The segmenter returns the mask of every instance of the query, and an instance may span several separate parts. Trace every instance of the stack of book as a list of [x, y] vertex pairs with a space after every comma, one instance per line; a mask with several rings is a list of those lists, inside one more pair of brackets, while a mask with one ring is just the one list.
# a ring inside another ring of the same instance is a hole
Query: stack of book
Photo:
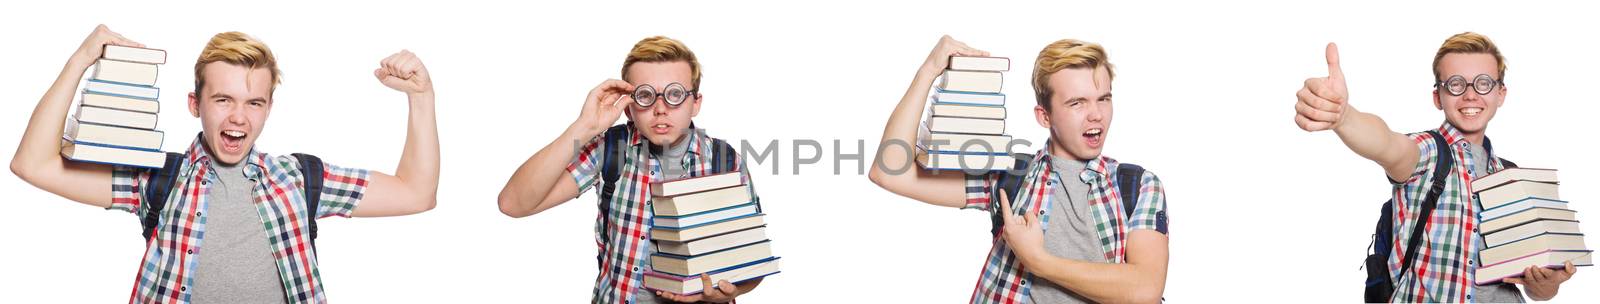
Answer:
[[703, 273], [714, 283], [722, 280], [737, 283], [778, 273], [778, 258], [772, 254], [771, 243], [765, 235], [764, 215], [748, 189], [740, 172], [727, 173], [653, 183], [651, 187], [653, 217], [651, 221], [652, 229], [650, 235], [657, 252], [650, 257], [652, 270], [645, 275], [644, 282], [645, 288], [686, 295], [701, 293], [704, 285], [700, 278]]
[[925, 120], [919, 129], [916, 160], [924, 169], [943, 170], [1008, 170], [1014, 163], [1010, 149], [1011, 136], [1005, 134], [1005, 96], [1002, 92], [1003, 72], [1008, 71], [1010, 66], [1009, 58], [1000, 57], [971, 57], [953, 56], [930, 98], [931, 104]]
[[1476, 284], [1498, 283], [1506, 278], [1519, 277], [1527, 267], [1560, 268], [1568, 261], [1578, 266], [1592, 266], [1592, 250], [1586, 249], [1575, 211], [1568, 208], [1568, 202], [1559, 200], [1556, 169], [1512, 168], [1483, 177], [1471, 182], [1483, 210], [1479, 215], [1482, 220], [1478, 228], [1483, 235], [1485, 246], [1478, 254], [1482, 264], [1476, 271]]
[[139, 167], [158, 168], [164, 164], [165, 154], [160, 150], [165, 134], [156, 129], [160, 106], [158, 100], [160, 90], [156, 86], [159, 65], [165, 63], [166, 55], [164, 50], [107, 45], [84, 86], [79, 107], [67, 121], [63, 135], [62, 155], [68, 160]]

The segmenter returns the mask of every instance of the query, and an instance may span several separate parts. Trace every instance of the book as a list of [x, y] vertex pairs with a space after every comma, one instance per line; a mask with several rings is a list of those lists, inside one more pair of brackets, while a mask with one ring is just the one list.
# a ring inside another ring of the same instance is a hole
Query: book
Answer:
[[1542, 233], [1531, 237], [1512, 241], [1508, 243], [1483, 249], [1479, 253], [1480, 260], [1486, 265], [1496, 264], [1545, 250], [1586, 250], [1582, 234], [1550, 233]]
[[1475, 273], [1475, 284], [1482, 285], [1500, 282], [1505, 278], [1520, 277], [1526, 268], [1531, 267], [1559, 268], [1564, 267], [1564, 263], [1571, 261], [1575, 266], [1592, 266], [1592, 250], [1547, 250], [1544, 251], [1497, 264], [1489, 264], [1477, 269]]
[[975, 154], [931, 152], [922, 147], [917, 147], [916, 161], [923, 169], [938, 170], [985, 171], [1007, 170], [1014, 166], [1015, 160], [1013, 156], [1009, 155]]
[[1560, 200], [1558, 192], [1558, 184], [1554, 183], [1518, 180], [1479, 190], [1476, 193], [1482, 208], [1487, 209], [1493, 208], [1529, 197], [1535, 197], [1554, 200]]
[[999, 72], [1008, 71], [1010, 66], [1009, 58], [1003, 57], [955, 56], [950, 56], [948, 70], [981, 71], [994, 71]]
[[164, 50], [114, 45], [106, 45], [103, 50], [102, 58], [107, 59], [131, 62], [151, 64], [164, 64], [166, 60], [166, 53]]
[[81, 105], [73, 117], [80, 122], [123, 127], [146, 129], [155, 129], [158, 117], [155, 113], [137, 112], [112, 108], [100, 107], [89, 105]]
[[656, 241], [655, 245], [658, 252], [684, 256], [695, 256], [762, 241], [767, 240], [765, 234], [765, 226], [758, 226], [684, 242], [666, 241]]
[[148, 113], [159, 113], [160, 107], [158, 100], [132, 97], [120, 95], [112, 95], [84, 90], [81, 94], [81, 105], [125, 110]]
[[970, 92], [948, 91], [936, 88], [930, 98], [937, 104], [963, 104], [974, 105], [997, 106], [1003, 106], [1006, 100], [1005, 95], [997, 93], [976, 93]]
[[1497, 231], [1484, 233], [1483, 236], [1486, 248], [1498, 246], [1519, 240], [1547, 233], [1582, 234], [1579, 230], [1579, 222], [1575, 221], [1551, 219], [1540, 219], [1522, 223]]
[[679, 216], [656, 216], [651, 219], [652, 226], [656, 227], [671, 228], [689, 228], [758, 213], [759, 209], [754, 202], [745, 204], [733, 206], [691, 214]]
[[975, 134], [980, 135], [1003, 135], [1005, 128], [1005, 120], [997, 119], [988, 119], [953, 117], [944, 117], [932, 116], [927, 119], [925, 123], [931, 132]]
[[1553, 169], [1527, 168], [1508, 168], [1477, 179], [1471, 182], [1472, 189], [1487, 189], [1496, 186], [1519, 180], [1552, 183], [1558, 183], [1557, 171]]
[[743, 184], [743, 177], [738, 171], [682, 179], [668, 180], [651, 183], [651, 194], [654, 196], [676, 196], [684, 194], [724, 188], [741, 185]]
[[99, 59], [96, 64], [94, 72], [90, 76], [92, 79], [111, 82], [144, 86], [155, 86], [158, 72], [157, 65], [151, 64], [130, 62], [107, 59]]
[[651, 231], [651, 239], [658, 240], [686, 242], [725, 233], [764, 225], [764, 214], [754, 214], [689, 228], [654, 227]]
[[[747, 281], [772, 275], [780, 272], [778, 257], [767, 258], [706, 273], [715, 288], [719, 281], [725, 280], [734, 284], [739, 284]], [[699, 275], [687, 276], [681, 276], [652, 271], [645, 273], [643, 285], [650, 289], [684, 295], [692, 295], [702, 293], [704, 285]]]
[[955, 133], [933, 132], [929, 130], [925, 124], [919, 127], [919, 132], [917, 145], [931, 151], [950, 152], [967, 152], [981, 154], [1010, 154], [1012, 137], [1008, 135], [986, 135]]
[[720, 189], [668, 197], [656, 196], [652, 198], [655, 216], [682, 216], [700, 213], [753, 202], [749, 189], [741, 186], [734, 186]]
[[156, 150], [160, 149], [164, 135], [162, 131], [139, 129], [80, 122], [72, 118], [68, 118], [63, 136], [74, 142], [82, 143], [86, 142], [95, 144], [146, 150]]
[[1493, 219], [1502, 217], [1509, 214], [1533, 208], [1568, 209], [1568, 205], [1566, 201], [1552, 200], [1534, 197], [1529, 197], [1523, 199], [1504, 204], [1493, 208], [1484, 209], [1479, 215], [1479, 219]]
[[763, 241], [749, 244], [697, 256], [683, 256], [664, 253], [657, 253], [651, 256], [652, 271], [681, 276], [691, 276], [715, 270], [722, 269], [773, 256], [770, 241]]
[[1509, 228], [1520, 224], [1538, 220], [1549, 219], [1572, 221], [1576, 221], [1575, 211], [1568, 209], [1542, 208], [1529, 208], [1523, 210], [1491, 218], [1480, 216], [1481, 221], [1477, 228], [1485, 234], [1493, 233], [1497, 231]]
[[1003, 84], [1003, 75], [999, 72], [946, 70], [943, 74], [940, 81], [937, 86], [940, 90], [949, 91], [971, 92], [982, 93], [1001, 93]]
[[165, 161], [165, 153], [159, 151], [139, 150], [106, 146], [89, 143], [75, 142], [64, 138], [62, 144], [61, 155], [65, 158], [73, 161], [150, 168], [159, 168], [163, 166]]
[[95, 79], [86, 80], [84, 92], [88, 93], [92, 93], [115, 96], [152, 100], [158, 100], [160, 89], [152, 86], [143, 86], [104, 81]]
[[982, 106], [961, 104], [945, 103], [939, 103], [935, 102], [930, 109], [930, 115], [936, 117], [957, 117], [974, 118], [1002, 120], [1006, 118], [1006, 108], [999, 106]]

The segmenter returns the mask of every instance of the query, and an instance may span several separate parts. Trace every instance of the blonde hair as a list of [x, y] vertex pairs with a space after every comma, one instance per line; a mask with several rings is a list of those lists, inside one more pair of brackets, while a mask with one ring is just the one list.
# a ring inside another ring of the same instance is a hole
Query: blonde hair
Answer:
[[1448, 54], [1491, 54], [1496, 61], [1498, 74], [1497, 77], [1500, 81], [1504, 81], [1506, 67], [1505, 60], [1495, 44], [1487, 36], [1472, 32], [1464, 32], [1452, 36], [1446, 40], [1439, 48], [1433, 61], [1433, 73], [1436, 81], [1442, 80], [1441, 75], [1440, 64], [1444, 56]]
[[194, 67], [195, 77], [195, 93], [199, 94], [205, 82], [203, 69], [207, 64], [215, 62], [223, 62], [252, 69], [262, 68], [270, 70], [271, 76], [271, 87], [269, 91], [269, 95], [281, 81], [281, 74], [274, 56], [269, 48], [262, 42], [241, 32], [231, 31], [217, 34], [212, 37], [202, 50]]
[[656, 36], [643, 39], [636, 43], [627, 55], [622, 68], [622, 79], [628, 81], [628, 69], [635, 63], [644, 62], [648, 63], [665, 62], [675, 62], [680, 61], [685, 62], [689, 65], [692, 77], [689, 89], [696, 90], [700, 89], [701, 73], [700, 65], [694, 53], [680, 41], [662, 36]]
[[1036, 60], [1033, 72], [1032, 83], [1036, 96], [1038, 105], [1043, 106], [1048, 110], [1049, 98], [1053, 92], [1047, 85], [1050, 74], [1066, 69], [1081, 68], [1095, 69], [1102, 66], [1106, 68], [1109, 77], [1114, 78], [1113, 67], [1104, 48], [1098, 44], [1072, 39], [1061, 39], [1046, 46], [1040, 51]]

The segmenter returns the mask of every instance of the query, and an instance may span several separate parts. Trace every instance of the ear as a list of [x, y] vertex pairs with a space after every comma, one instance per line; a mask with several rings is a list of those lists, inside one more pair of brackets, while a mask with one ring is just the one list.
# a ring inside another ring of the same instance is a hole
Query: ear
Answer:
[[1499, 94], [1499, 103], [1495, 107], [1497, 108], [1504, 105], [1508, 91], [1507, 87], [1502, 84], [1496, 90], [1495, 94]]
[[187, 102], [188, 109], [192, 116], [198, 118], [199, 116], [198, 108], [199, 104], [199, 101], [195, 92], [190, 92], [187, 96], [188, 104]]
[[1051, 125], [1050, 124], [1049, 111], [1042, 105], [1036, 105], [1034, 109], [1034, 113], [1037, 121], [1040, 126], [1050, 130]]
[[703, 94], [695, 93], [691, 101], [692, 105], [691, 106], [691, 118], [696, 117], [700, 110], [701, 104], [703, 100]]

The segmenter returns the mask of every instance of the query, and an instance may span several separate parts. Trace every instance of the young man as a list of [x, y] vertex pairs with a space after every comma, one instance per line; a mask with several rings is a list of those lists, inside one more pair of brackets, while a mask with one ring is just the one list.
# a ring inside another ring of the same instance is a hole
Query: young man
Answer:
[[[651, 224], [650, 182], [716, 174], [712, 161], [721, 157], [735, 162], [725, 170], [737, 170], [744, 176], [746, 189], [754, 193], [739, 155], [728, 145], [712, 138], [692, 123], [704, 100], [700, 93], [701, 69], [694, 53], [679, 41], [659, 36], [642, 39], [631, 50], [623, 63], [622, 80], [607, 80], [591, 90], [577, 119], [555, 140], [540, 150], [516, 170], [499, 196], [499, 209], [510, 217], [523, 217], [538, 213], [566, 202], [591, 189], [598, 193], [600, 211], [595, 228], [600, 273], [593, 289], [593, 303], [653, 303], [663, 300], [679, 302], [728, 302], [760, 285], [761, 278], [735, 285], [723, 279], [714, 285], [703, 275], [704, 293], [686, 296], [661, 292], [653, 294], [642, 285], [643, 274], [651, 270], [648, 258], [655, 250], [649, 239]], [[602, 170], [608, 163], [621, 171], [613, 187], [594, 187], [603, 183]], [[611, 126], [624, 113], [629, 119], [627, 124]], [[616, 156], [603, 153], [609, 149], [620, 149]]]
[[[1037, 122], [1051, 133], [1044, 149], [1026, 158], [1028, 164], [1012, 174], [1004, 171], [978, 175], [921, 170], [913, 161], [909, 145], [914, 143], [929, 89], [953, 56], [988, 56], [945, 35], [933, 49], [888, 122], [879, 146], [884, 147], [868, 175], [873, 182], [891, 192], [937, 206], [983, 210], [998, 218], [995, 241], [969, 302], [979, 303], [1159, 302], [1164, 288], [1168, 256], [1164, 192], [1160, 180], [1149, 170], [1138, 176], [1138, 190], [1131, 214], [1127, 211], [1118, 188], [1120, 163], [1101, 154], [1112, 118], [1111, 86], [1114, 73], [1104, 50], [1098, 45], [1070, 39], [1053, 42], [1040, 52], [1032, 74], [1037, 103], [1034, 112]], [[1017, 189], [999, 189], [1003, 178], [1021, 178]]]
[[251, 302], [326, 302], [308, 224], [313, 217], [370, 217], [414, 214], [434, 208], [439, 169], [438, 146], [433, 110], [433, 92], [427, 70], [413, 54], [403, 51], [383, 60], [374, 74], [384, 85], [408, 95], [411, 116], [405, 146], [396, 175], [326, 164], [321, 172], [323, 184], [316, 210], [307, 210], [299, 159], [293, 156], [273, 156], [253, 149], [274, 103], [273, 92], [280, 79], [275, 59], [265, 44], [239, 32], [217, 33], [204, 48], [195, 66], [195, 89], [188, 96], [188, 111], [200, 119], [203, 129], [180, 159], [169, 199], [163, 202], [146, 202], [144, 198], [159, 170], [66, 161], [60, 154], [63, 122], [84, 72], [100, 57], [105, 45], [143, 46], [101, 26], [87, 37], [36, 107], [10, 168], [19, 177], [37, 187], [74, 201], [144, 216], [152, 205], [164, 205], [138, 272], [130, 302], [236, 303]]
[[[1429, 220], [1413, 267], [1401, 273], [1406, 246], [1394, 246], [1388, 264], [1396, 288], [1391, 300], [1398, 302], [1523, 302], [1515, 283], [1524, 286], [1528, 296], [1536, 300], [1547, 300], [1555, 296], [1561, 284], [1576, 272], [1571, 262], [1563, 269], [1527, 268], [1522, 278], [1507, 279], [1505, 283], [1477, 286], [1473, 284], [1476, 267], [1481, 266], [1477, 255], [1485, 246], [1477, 228], [1482, 207], [1471, 195], [1470, 180], [1507, 168], [1506, 164], [1496, 156], [1485, 133], [1488, 124], [1504, 101], [1507, 91], [1504, 80], [1506, 65], [1496, 46], [1485, 36], [1467, 31], [1448, 38], [1438, 50], [1433, 63], [1435, 82], [1432, 105], [1444, 112], [1445, 123], [1433, 130], [1408, 134], [1395, 133], [1376, 115], [1360, 112], [1350, 105], [1336, 46], [1330, 43], [1325, 51], [1329, 72], [1327, 77], [1307, 79], [1297, 94], [1295, 122], [1306, 131], [1333, 130], [1350, 150], [1363, 157], [1377, 162], [1386, 172], [1394, 188], [1393, 230], [1396, 244], [1407, 244], [1418, 219], [1438, 158], [1438, 149], [1448, 149], [1454, 164]], [[1448, 147], [1437, 147], [1430, 132], [1442, 135]]]

